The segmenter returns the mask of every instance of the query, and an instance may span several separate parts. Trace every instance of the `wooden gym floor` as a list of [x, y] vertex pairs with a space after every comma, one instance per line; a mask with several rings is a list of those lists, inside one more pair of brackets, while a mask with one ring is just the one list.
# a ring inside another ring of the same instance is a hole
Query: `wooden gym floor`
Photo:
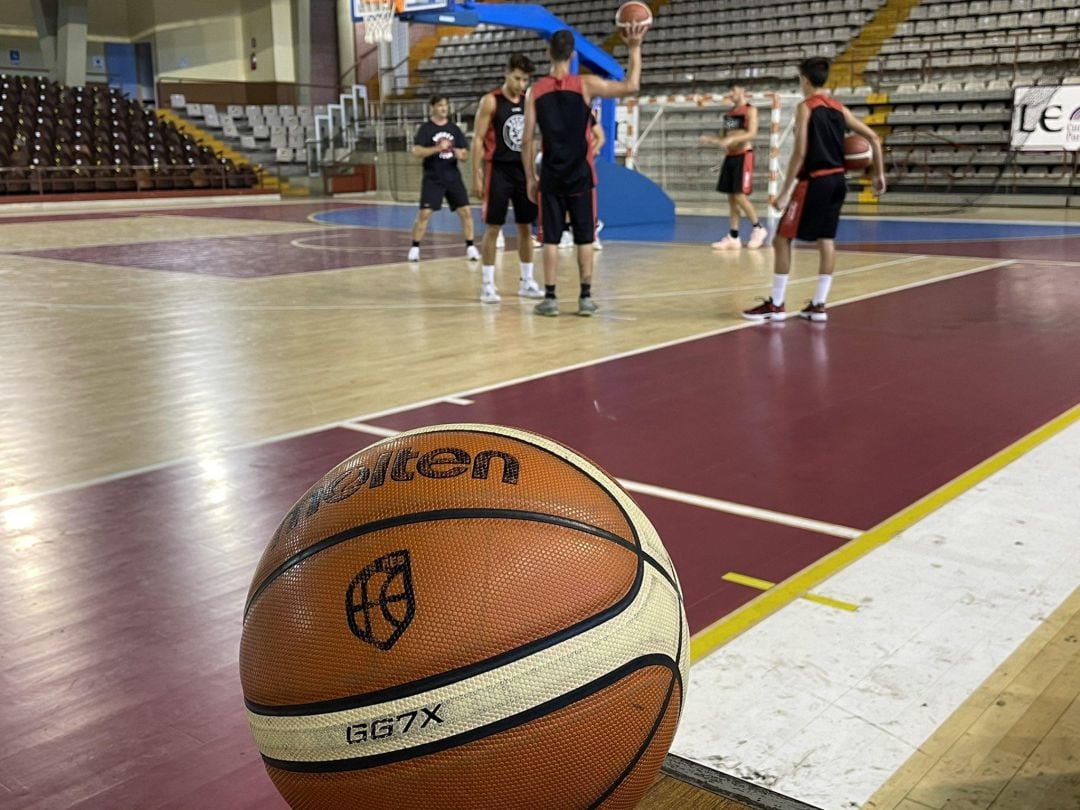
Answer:
[[[712, 253], [717, 219], [683, 217], [674, 229], [605, 230], [594, 293], [602, 310], [590, 321], [572, 316], [576, 289], [564, 250], [560, 319], [540, 319], [516, 295], [516, 256], [500, 257], [501, 305], [478, 303], [478, 269], [467, 264], [452, 218], [437, 218], [419, 267], [403, 263], [412, 208], [361, 203], [202, 204], [0, 214], [0, 336], [7, 370], [0, 384], [3, 570], [0, 680], [10, 701], [0, 721], [0, 805], [15, 807], [280, 807], [252, 744], [242, 712], [236, 658], [244, 591], [262, 548], [286, 509], [322, 472], [373, 440], [413, 426], [452, 421], [500, 422], [547, 433], [590, 456], [623, 480], [661, 532], [683, 580], [696, 663], [676, 754], [811, 805], [887, 807], [1080, 807], [1080, 770], [1074, 762], [1079, 719], [1078, 555], [1029, 542], [1010, 570], [1053, 566], [1055, 581], [1010, 578], [1014, 591], [1043, 594], [1015, 643], [1003, 628], [976, 681], [955, 694], [931, 726], [894, 727], [895, 751], [851, 745], [843, 755], [867, 760], [864, 774], [830, 790], [797, 775], [812, 750], [781, 754], [775, 718], [802, 698], [770, 694], [766, 668], [738, 670], [732, 654], [800, 609], [871, 622], [875, 596], [836, 597], [844, 569], [883, 560], [938, 507], [945, 517], [966, 491], [1020, 466], [1042, 445], [1067, 466], [1080, 398], [1079, 227], [1068, 212], [1023, 212], [1021, 221], [895, 218], [847, 221], [828, 323], [747, 324], [737, 312], [768, 292], [771, 252]], [[759, 720], [768, 751], [726, 736], [718, 720], [734, 701], [730, 686], [771, 712]], [[1075, 538], [1075, 468], [1065, 467], [1042, 536]], [[678, 782], [661, 781], [645, 801], [648, 806], [741, 806]], [[799, 251], [788, 303], [797, 310], [812, 290], [815, 254]], [[956, 519], [988, 528], [999, 517], [977, 502]], [[739, 683], [713, 687], [716, 668]], [[839, 778], [822, 764], [820, 783]]]

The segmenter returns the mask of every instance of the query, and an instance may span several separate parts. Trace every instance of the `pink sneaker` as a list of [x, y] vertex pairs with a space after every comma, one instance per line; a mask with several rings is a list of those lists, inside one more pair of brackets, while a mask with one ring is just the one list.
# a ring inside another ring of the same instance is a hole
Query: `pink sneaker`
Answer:
[[729, 234], [719, 241], [712, 243], [711, 248], [719, 250], [740, 249], [742, 245], [741, 241]]
[[767, 228], [763, 226], [752, 228], [751, 238], [748, 241], [746, 247], [750, 249], [756, 249], [760, 248], [764, 245], [768, 235]]

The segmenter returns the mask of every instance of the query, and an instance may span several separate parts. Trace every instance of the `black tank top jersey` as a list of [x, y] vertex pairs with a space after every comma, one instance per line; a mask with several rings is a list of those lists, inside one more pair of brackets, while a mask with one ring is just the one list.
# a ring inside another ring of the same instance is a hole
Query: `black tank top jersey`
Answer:
[[[748, 106], [744, 104], [734, 108], [725, 113], [722, 124], [724, 134], [727, 135], [735, 131], [747, 129], [748, 111]], [[742, 154], [752, 149], [752, 144], [742, 144], [728, 150], [726, 154], [733, 155], [737, 155]]]
[[485, 160], [503, 163], [520, 163], [524, 128], [524, 98], [515, 102], [506, 97], [500, 87], [493, 91], [496, 105], [489, 129], [485, 135]]
[[810, 111], [807, 133], [807, 151], [798, 178], [805, 179], [816, 174], [844, 169], [844, 148], [843, 144], [846, 128], [844, 112], [845, 106], [826, 95], [814, 95], [802, 102]]
[[549, 75], [538, 80], [531, 90], [535, 104], [537, 121], [541, 130], [543, 158], [540, 177], [540, 189], [544, 193], [573, 194], [586, 192], [595, 186], [591, 146], [592, 142], [591, 109], [585, 101], [580, 75], [571, 74], [558, 79]]

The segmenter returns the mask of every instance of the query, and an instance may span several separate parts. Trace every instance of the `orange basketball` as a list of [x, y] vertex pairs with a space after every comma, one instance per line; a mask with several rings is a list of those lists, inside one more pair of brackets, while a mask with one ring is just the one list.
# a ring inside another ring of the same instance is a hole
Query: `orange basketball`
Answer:
[[653, 19], [652, 12], [647, 4], [635, 0], [631, 0], [622, 4], [617, 11], [615, 21], [617, 27], [624, 30], [629, 28], [634, 23], [644, 23], [648, 25], [652, 25]]
[[863, 136], [851, 134], [844, 139], [844, 154], [845, 168], [850, 171], [862, 170], [869, 165], [872, 159], [872, 152], [870, 144]]
[[688, 674], [689, 639], [679, 586], [672, 564], [650, 522], [617, 482], [590, 461], [552, 440], [525, 431], [488, 425], [447, 425], [407, 432], [365, 448], [327, 473], [288, 512], [262, 556], [248, 593], [240, 651], [240, 673], [251, 730], [273, 783], [293, 808], [521, 808], [634, 807], [653, 781], [675, 733]]

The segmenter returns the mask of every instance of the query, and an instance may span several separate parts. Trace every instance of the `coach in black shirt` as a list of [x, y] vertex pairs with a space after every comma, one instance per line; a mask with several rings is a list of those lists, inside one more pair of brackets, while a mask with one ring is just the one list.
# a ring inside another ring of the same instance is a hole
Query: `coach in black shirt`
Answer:
[[447, 96], [435, 95], [430, 102], [430, 119], [419, 127], [414, 140], [413, 155], [423, 160], [423, 177], [419, 212], [413, 227], [413, 241], [408, 256], [409, 262], [419, 262], [420, 243], [427, 229], [432, 213], [440, 209], [444, 198], [461, 219], [466, 245], [466, 256], [471, 261], [479, 260], [480, 254], [474, 243], [474, 225], [467, 191], [458, 168], [458, 161], [467, 161], [469, 156], [466, 136], [456, 125], [449, 121], [449, 102]]

